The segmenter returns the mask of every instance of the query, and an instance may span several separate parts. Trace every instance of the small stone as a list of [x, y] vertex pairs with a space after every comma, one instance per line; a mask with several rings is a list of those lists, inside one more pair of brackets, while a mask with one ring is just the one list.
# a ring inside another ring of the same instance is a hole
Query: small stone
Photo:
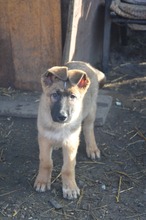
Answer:
[[104, 184], [102, 184], [101, 187], [103, 190], [106, 190], [106, 185]]
[[120, 101], [116, 101], [115, 105], [116, 103], [116, 106], [122, 106], [122, 103]]
[[51, 196], [49, 196], [49, 201], [51, 204], [55, 209], [60, 209], [64, 207], [56, 200]]

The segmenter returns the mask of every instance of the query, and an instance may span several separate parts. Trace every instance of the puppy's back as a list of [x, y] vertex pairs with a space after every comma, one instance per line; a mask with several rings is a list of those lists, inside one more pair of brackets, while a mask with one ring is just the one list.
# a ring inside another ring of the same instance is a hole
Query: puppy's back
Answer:
[[86, 72], [91, 81], [92, 87], [94, 83], [95, 85], [96, 86], [100, 88], [103, 87], [104, 83], [105, 85], [106, 78], [104, 73], [93, 67], [88, 63], [87, 63], [80, 61], [73, 61], [69, 62], [65, 65], [70, 69], [77, 69], [82, 70]]

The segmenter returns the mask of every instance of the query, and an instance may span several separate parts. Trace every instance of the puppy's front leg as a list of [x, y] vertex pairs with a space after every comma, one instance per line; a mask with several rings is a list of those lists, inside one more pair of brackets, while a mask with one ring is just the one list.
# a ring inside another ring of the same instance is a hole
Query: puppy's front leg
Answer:
[[62, 187], [63, 193], [63, 197], [69, 199], [76, 199], [77, 197], [80, 193], [80, 191], [76, 183], [75, 178], [75, 173], [76, 157], [78, 146], [78, 144], [77, 143], [74, 147], [71, 142], [70, 145], [71, 146], [64, 146], [63, 149], [63, 155], [64, 163], [62, 169], [62, 182], [63, 186]]
[[43, 192], [47, 190], [45, 189], [50, 189], [51, 183], [51, 176], [53, 167], [52, 156], [52, 147], [51, 147], [48, 139], [41, 136], [39, 136], [38, 139], [40, 152], [39, 159], [40, 159], [39, 170], [37, 177], [35, 181], [34, 186], [36, 189], [36, 191]]

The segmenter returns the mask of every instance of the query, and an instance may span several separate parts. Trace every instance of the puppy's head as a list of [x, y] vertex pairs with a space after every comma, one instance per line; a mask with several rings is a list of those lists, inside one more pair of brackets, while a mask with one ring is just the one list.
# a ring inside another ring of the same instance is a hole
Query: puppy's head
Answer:
[[83, 98], [90, 84], [90, 81], [86, 73], [86, 72], [76, 69], [68, 70], [68, 68], [64, 66], [62, 67], [57, 66], [50, 69], [45, 73], [43, 74], [41, 79], [43, 91], [46, 97], [47, 97], [46, 100], [48, 105], [50, 109], [51, 115], [53, 121], [59, 123], [68, 123], [72, 121], [77, 120], [79, 116], [82, 109], [82, 106]]

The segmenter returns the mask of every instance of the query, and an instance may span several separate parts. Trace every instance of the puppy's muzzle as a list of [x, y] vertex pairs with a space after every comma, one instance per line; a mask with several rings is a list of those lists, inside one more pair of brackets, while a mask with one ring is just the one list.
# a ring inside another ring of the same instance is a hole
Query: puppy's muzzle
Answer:
[[68, 114], [66, 112], [62, 111], [58, 114], [57, 119], [57, 121], [62, 123], [67, 121], [68, 117]]

